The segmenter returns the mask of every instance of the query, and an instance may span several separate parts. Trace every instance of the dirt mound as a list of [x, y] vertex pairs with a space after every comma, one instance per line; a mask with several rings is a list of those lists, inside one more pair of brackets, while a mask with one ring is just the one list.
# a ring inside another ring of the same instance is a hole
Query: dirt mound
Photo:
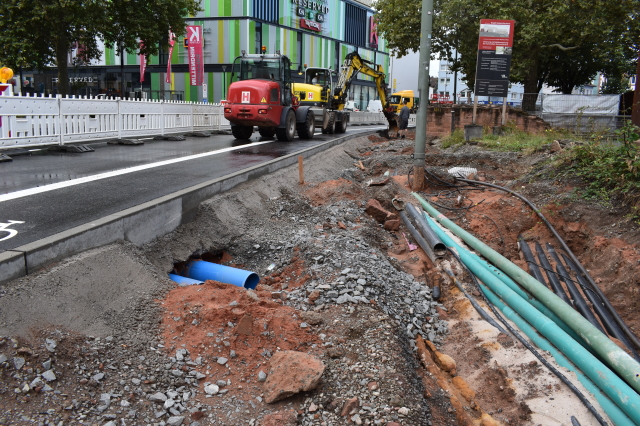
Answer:
[[[365, 213], [366, 202], [373, 199], [391, 213], [393, 197], [417, 204], [408, 185], [412, 168], [413, 140], [390, 140], [374, 135], [349, 141], [305, 162], [305, 186], [298, 185], [296, 168], [282, 170], [203, 203], [194, 221], [144, 247], [117, 244], [77, 256], [27, 278], [0, 288], [1, 332], [8, 337], [0, 338], [0, 424], [51, 424], [81, 422], [88, 424], [203, 424], [255, 425], [286, 417], [291, 424], [355, 424], [420, 425], [477, 424], [488, 415], [505, 425], [567, 425], [574, 414], [584, 426], [597, 423], [569, 390], [515, 340], [486, 323], [447, 276], [417, 248], [405, 228], [390, 232]], [[578, 200], [571, 191], [579, 182], [544, 178], [540, 170], [552, 153], [540, 152], [530, 156], [484, 151], [477, 145], [442, 151], [436, 144], [427, 146], [428, 185], [421, 193], [443, 213], [525, 269], [516, 245], [519, 234], [528, 241], [553, 242], [552, 236], [530, 209], [511, 195], [483, 188], [461, 189], [446, 170], [454, 166], [476, 167], [479, 179], [502, 184], [531, 198], [560, 232], [634, 330], [640, 327], [637, 265], [640, 260], [638, 227], [622, 218], [622, 211]], [[317, 388], [268, 405], [263, 401], [269, 358], [282, 349], [299, 351], [318, 357], [327, 367]], [[168, 272], [192, 256], [258, 272], [263, 278], [255, 291], [211, 281], [199, 286], [177, 287], [166, 278]], [[452, 266], [455, 275], [475, 298], [480, 296], [461, 268]], [[432, 355], [418, 347], [423, 336]], [[440, 300], [434, 300], [434, 286], [443, 290]]]

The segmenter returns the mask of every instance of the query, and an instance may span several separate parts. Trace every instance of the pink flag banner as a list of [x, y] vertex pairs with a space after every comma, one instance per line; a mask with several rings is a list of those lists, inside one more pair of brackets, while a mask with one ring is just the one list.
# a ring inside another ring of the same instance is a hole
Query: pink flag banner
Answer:
[[190, 81], [190, 86], [202, 86], [204, 78], [204, 69], [203, 46], [204, 42], [203, 37], [202, 27], [197, 25], [190, 25], [186, 27], [187, 33], [186, 43], [188, 50]]
[[[139, 55], [140, 63], [140, 83], [144, 82], [145, 75], [147, 63], [147, 59], [146, 55], [142, 54]], [[140, 48], [143, 48], [144, 46], [143, 42], [140, 42]]]
[[171, 62], [172, 58], [173, 48], [175, 44], [175, 34], [171, 31], [169, 31], [169, 51], [167, 69], [166, 76], [166, 80], [165, 78], [166, 83], [171, 83]]

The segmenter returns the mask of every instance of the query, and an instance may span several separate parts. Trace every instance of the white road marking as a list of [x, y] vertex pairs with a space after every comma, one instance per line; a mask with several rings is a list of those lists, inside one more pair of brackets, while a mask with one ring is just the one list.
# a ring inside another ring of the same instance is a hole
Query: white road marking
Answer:
[[0, 195], [0, 202], [6, 201], [68, 187], [135, 172], [191, 160], [227, 152], [274, 142], [278, 140], [271, 140], [269, 141], [256, 142], [249, 144], [226, 148], [215, 151], [192, 155], [169, 160], [132, 167], [75, 179], [51, 184]]

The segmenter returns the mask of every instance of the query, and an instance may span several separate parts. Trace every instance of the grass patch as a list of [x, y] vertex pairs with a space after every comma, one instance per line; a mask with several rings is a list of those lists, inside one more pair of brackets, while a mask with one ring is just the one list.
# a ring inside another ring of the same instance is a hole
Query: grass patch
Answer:
[[562, 139], [567, 135], [555, 130], [548, 130], [541, 134], [533, 134], [525, 132], [517, 128], [512, 122], [503, 128], [503, 135], [486, 134], [479, 142], [484, 148], [497, 151], [508, 152], [522, 152], [530, 154], [540, 150], [547, 145], [551, 144], [555, 140]]
[[[508, 152], [519, 152], [532, 153], [541, 150], [544, 146], [549, 144], [558, 139], [563, 139], [567, 138], [567, 134], [554, 130], [545, 131], [544, 134], [537, 135], [525, 132], [517, 128], [514, 123], [510, 123], [504, 127], [502, 135], [495, 135], [487, 133], [489, 128], [485, 129], [485, 133], [482, 138], [476, 142], [483, 147], [490, 150]], [[452, 134], [442, 139], [441, 147], [445, 149], [447, 148], [460, 146], [466, 143], [463, 129], [456, 129]]]
[[450, 147], [464, 144], [465, 142], [463, 129], [455, 129], [452, 134], [442, 139], [441, 147], [445, 149]]

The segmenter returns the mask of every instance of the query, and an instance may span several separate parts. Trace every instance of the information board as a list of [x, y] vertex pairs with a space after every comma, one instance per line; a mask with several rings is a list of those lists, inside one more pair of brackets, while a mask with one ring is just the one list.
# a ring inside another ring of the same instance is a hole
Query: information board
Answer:
[[513, 33], [515, 21], [511, 20], [502, 20], [482, 19], [480, 22], [480, 27], [477, 62], [475, 88], [474, 92], [475, 96], [484, 96], [507, 97], [508, 93], [509, 79], [511, 63], [513, 42]]

